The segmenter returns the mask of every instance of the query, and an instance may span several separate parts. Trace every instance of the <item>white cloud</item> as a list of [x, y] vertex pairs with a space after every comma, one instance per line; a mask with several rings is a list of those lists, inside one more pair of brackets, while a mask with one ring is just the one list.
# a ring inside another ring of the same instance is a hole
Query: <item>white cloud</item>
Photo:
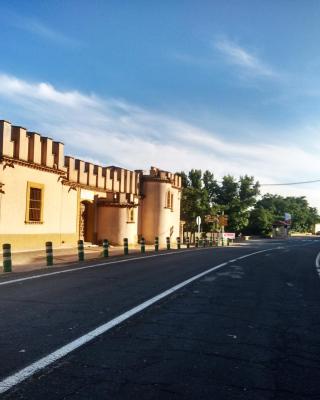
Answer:
[[[225, 139], [215, 132], [203, 129], [179, 119], [134, 105], [122, 100], [110, 98], [100, 98], [94, 95], [88, 95], [75, 91], [61, 91], [47, 83], [38, 83], [30, 82], [0, 73], [0, 102], [1, 118], [11, 120], [13, 124], [20, 124], [66, 143], [66, 154], [77, 155], [85, 159], [95, 159], [103, 165], [118, 165], [133, 169], [146, 169], [153, 165], [172, 171], [189, 170], [193, 168], [210, 169], [219, 177], [225, 174], [231, 174], [237, 176], [245, 174], [253, 175], [262, 182], [273, 183], [317, 178], [315, 166], [319, 163], [317, 151], [308, 151], [292, 143], [270, 143], [266, 135], [262, 135], [260, 142], [245, 143], [240, 140], [236, 142]], [[312, 204], [320, 207], [320, 196], [316, 185], [306, 187], [267, 187], [262, 190], [286, 194], [307, 195]]]
[[33, 17], [22, 15], [17, 14], [11, 11], [3, 12], [5, 22], [16, 29], [22, 30], [28, 33], [30, 33], [44, 39], [63, 45], [76, 46], [80, 43], [75, 39], [68, 36], [56, 29], [54, 29]]
[[221, 39], [214, 42], [214, 47], [226, 58], [227, 62], [233, 65], [240, 67], [244, 71], [246, 71], [255, 75], [273, 78], [279, 75], [269, 66], [261, 61], [258, 57], [250, 53], [246, 50], [238, 45], [226, 39]]

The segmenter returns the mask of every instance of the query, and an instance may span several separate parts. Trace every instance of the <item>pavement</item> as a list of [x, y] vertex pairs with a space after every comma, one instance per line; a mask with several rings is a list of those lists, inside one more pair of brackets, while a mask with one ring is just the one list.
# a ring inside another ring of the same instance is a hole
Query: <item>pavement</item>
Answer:
[[319, 239], [311, 238], [282, 241], [254, 241], [239, 247], [194, 249], [159, 253], [98, 263], [88, 262], [68, 268], [55, 268], [41, 273], [27, 272], [0, 277], [0, 390], [3, 399], [87, 399], [291, 399], [320, 399], [320, 290]]
[[[46, 254], [45, 249], [41, 250], [29, 250], [12, 252], [12, 272], [21, 272], [47, 269], [46, 260]], [[55, 267], [61, 267], [76, 263], [78, 262], [78, 251], [77, 247], [65, 248], [59, 248], [53, 249], [54, 263]], [[84, 249], [86, 260], [96, 260], [102, 258], [103, 252], [103, 247], [96, 245], [86, 245]], [[109, 246], [109, 257], [121, 257], [124, 253], [123, 246]], [[135, 255], [141, 253], [141, 248], [138, 244], [129, 246], [129, 255]], [[150, 252], [154, 251], [154, 245], [145, 245], [146, 252]], [[0, 265], [3, 265], [3, 254], [0, 254]], [[172, 245], [172, 249], [176, 248], [176, 245]], [[0, 274], [3, 273], [3, 269], [1, 268]], [[160, 247], [160, 250], [164, 250], [164, 247]], [[183, 245], [181, 246], [185, 248], [187, 246]]]

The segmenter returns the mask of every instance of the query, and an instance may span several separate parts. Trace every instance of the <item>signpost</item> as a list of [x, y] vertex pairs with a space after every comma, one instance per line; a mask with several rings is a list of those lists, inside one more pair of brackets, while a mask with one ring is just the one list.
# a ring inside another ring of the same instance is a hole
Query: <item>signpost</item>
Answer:
[[202, 217], [198, 216], [196, 218], [196, 223], [198, 227], [198, 234], [200, 234], [201, 222], [201, 218]]

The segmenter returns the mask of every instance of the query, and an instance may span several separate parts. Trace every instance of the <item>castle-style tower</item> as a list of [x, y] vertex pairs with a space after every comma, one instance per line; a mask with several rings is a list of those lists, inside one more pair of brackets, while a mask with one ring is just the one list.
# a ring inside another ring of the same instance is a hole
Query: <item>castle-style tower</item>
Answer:
[[180, 174], [174, 174], [151, 167], [149, 174], [142, 174], [141, 178], [142, 184], [141, 219], [140, 220], [140, 231], [147, 243], [154, 243], [155, 236], [159, 238], [159, 244], [164, 245], [166, 241], [166, 237], [169, 237], [173, 243], [179, 235], [180, 223], [181, 180]]

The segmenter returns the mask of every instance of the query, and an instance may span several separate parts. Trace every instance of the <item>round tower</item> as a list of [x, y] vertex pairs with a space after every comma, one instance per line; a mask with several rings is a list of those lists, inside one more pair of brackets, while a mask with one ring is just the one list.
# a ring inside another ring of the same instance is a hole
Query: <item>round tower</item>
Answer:
[[145, 239], [148, 244], [153, 244], [156, 236], [159, 238], [159, 244], [163, 246], [166, 241], [166, 237], [170, 237], [173, 244], [179, 235], [180, 223], [180, 201], [181, 183], [180, 176], [169, 173], [165, 171], [161, 171], [155, 168], [151, 168], [149, 175], [142, 175], [142, 193], [141, 216], [141, 234]]

